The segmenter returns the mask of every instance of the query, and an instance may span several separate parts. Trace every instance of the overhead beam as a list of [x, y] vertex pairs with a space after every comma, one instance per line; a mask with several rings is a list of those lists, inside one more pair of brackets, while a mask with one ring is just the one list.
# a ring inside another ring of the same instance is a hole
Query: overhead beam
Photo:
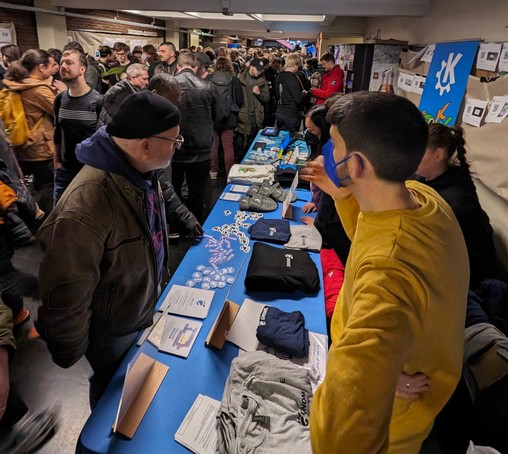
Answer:
[[[368, 17], [389, 16], [425, 16], [429, 10], [429, 0], [313, 0], [313, 2], [288, 0], [258, 0], [254, 2], [250, 0], [232, 0], [229, 11], [233, 13], [253, 14], [257, 13], [274, 14], [326, 14], [344, 16], [364, 16]], [[107, 9], [161, 10], [174, 11], [222, 12], [221, 2], [206, 0], [187, 0], [183, 2], [175, 0], [144, 0], [141, 6], [139, 0], [107, 0], [106, 5], [104, 0], [53, 0], [53, 5], [70, 8]]]

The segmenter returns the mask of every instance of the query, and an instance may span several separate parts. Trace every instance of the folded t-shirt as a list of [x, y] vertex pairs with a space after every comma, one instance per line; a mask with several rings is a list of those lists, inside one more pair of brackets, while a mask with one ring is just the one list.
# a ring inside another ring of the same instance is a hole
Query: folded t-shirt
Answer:
[[283, 246], [288, 249], [304, 249], [319, 252], [322, 246], [322, 237], [318, 230], [312, 225], [291, 225], [290, 228], [291, 236], [288, 242]]
[[282, 244], [287, 243], [291, 236], [290, 225], [288, 220], [276, 219], [258, 219], [256, 223], [249, 227], [248, 231], [250, 235], [251, 240], [256, 240], [272, 242]]
[[252, 291], [268, 291], [293, 293], [300, 288], [307, 293], [316, 293], [319, 289], [319, 276], [316, 266], [306, 251], [281, 249], [257, 241], [253, 246], [252, 255], [248, 266], [247, 273], [244, 283], [247, 290]]
[[228, 174], [228, 183], [245, 184], [260, 184], [267, 180], [271, 185], [273, 182], [275, 169], [273, 165], [254, 165], [234, 164]]
[[308, 331], [305, 327], [305, 320], [303, 315], [300, 311], [296, 311], [289, 313], [274, 307], [266, 306], [260, 314], [260, 319], [256, 334], [259, 341], [268, 346], [297, 358], [302, 358], [308, 356], [309, 342], [309, 335]]

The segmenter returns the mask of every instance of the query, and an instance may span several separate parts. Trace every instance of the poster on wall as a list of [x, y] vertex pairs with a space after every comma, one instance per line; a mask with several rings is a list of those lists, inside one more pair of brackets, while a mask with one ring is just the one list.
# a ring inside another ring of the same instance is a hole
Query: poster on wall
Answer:
[[476, 68], [489, 71], [496, 71], [497, 66], [501, 52], [502, 44], [490, 43], [481, 43], [476, 63]]
[[435, 122], [451, 126], [456, 123], [458, 114], [464, 95], [468, 79], [479, 43], [478, 41], [466, 41], [462, 42], [437, 44], [427, 77], [419, 107], [428, 123]]
[[502, 49], [499, 62], [499, 71], [508, 72], [508, 43], [504, 43]]
[[508, 115], [508, 96], [494, 96], [492, 100], [491, 105], [489, 111], [485, 120], [488, 123], [501, 123]]
[[4, 45], [12, 43], [12, 39], [11, 30], [8, 28], [0, 28], [0, 45]]
[[400, 72], [399, 75], [398, 80], [398, 84], [397, 84], [400, 89], [405, 91], [407, 92], [411, 92], [411, 90], [413, 83], [414, 79], [414, 75]]
[[376, 44], [374, 47], [374, 51], [372, 64], [371, 77], [369, 85], [369, 91], [381, 91], [394, 93], [393, 84], [393, 69], [398, 65], [402, 48], [401, 46], [391, 45], [380, 45]]
[[423, 93], [426, 81], [426, 77], [425, 76], [415, 75], [413, 80], [413, 84], [411, 90], [414, 93], [416, 93], [420, 95]]
[[474, 99], [470, 99], [467, 100], [462, 119], [464, 123], [477, 127], [480, 127], [486, 111], [488, 102], [482, 100]]
[[421, 58], [421, 61], [426, 62], [431, 62], [435, 51], [435, 45], [433, 44], [426, 46], [426, 48], [424, 48], [423, 54]]

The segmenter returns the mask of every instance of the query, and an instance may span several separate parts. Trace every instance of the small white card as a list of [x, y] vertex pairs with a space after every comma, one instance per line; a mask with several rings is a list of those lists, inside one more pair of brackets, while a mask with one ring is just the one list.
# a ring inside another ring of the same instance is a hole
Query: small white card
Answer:
[[159, 348], [160, 351], [187, 358], [189, 354], [201, 328], [202, 324], [201, 322], [197, 321], [165, 314], [163, 317], [164, 323], [164, 330]]
[[411, 90], [414, 93], [421, 95], [423, 94], [424, 86], [425, 88], [426, 77], [417, 75], [415, 75], [413, 79], [413, 82]]
[[403, 90], [407, 92], [411, 92], [414, 76], [410, 74], [404, 73], [400, 72], [402, 73], [399, 73], [398, 82], [398, 87], [402, 90]]
[[496, 71], [497, 66], [500, 56], [501, 52], [502, 44], [490, 43], [481, 43], [476, 63], [476, 68], [485, 70], [490, 71]]
[[265, 304], [257, 303], [249, 299], [245, 299], [242, 304], [231, 327], [226, 335], [226, 340], [230, 341], [242, 349], [248, 351], [256, 351], [260, 345], [256, 334], [259, 323], [260, 316]]
[[221, 200], [224, 200], [237, 202], [241, 199], [242, 195], [242, 194], [239, 193], [225, 192], [220, 197]]
[[502, 49], [499, 61], [499, 71], [501, 71], [508, 72], [508, 43], [504, 43]]
[[501, 123], [508, 115], [508, 96], [495, 96], [492, 100], [489, 111], [486, 117], [485, 121], [488, 123]]
[[422, 57], [421, 56], [421, 61], [428, 62], [430, 63], [434, 54], [435, 50], [435, 44], [431, 44], [426, 47]]
[[239, 185], [236, 184], [232, 185], [230, 190], [231, 192], [240, 193], [245, 193], [249, 190], [250, 186], [246, 185]]
[[206, 318], [210, 308], [215, 292], [212, 290], [197, 289], [175, 284], [171, 288], [163, 302], [159, 310], [160, 311], [202, 319]]
[[488, 102], [476, 99], [469, 98], [466, 103], [466, 104], [462, 120], [466, 123], [476, 127], [480, 127], [483, 118], [485, 114]]
[[178, 442], [194, 453], [199, 454], [215, 454], [216, 450], [217, 437], [216, 420], [216, 415], [220, 407], [221, 402], [204, 395], [199, 394], [176, 433], [174, 438]]
[[284, 219], [291, 218], [292, 216], [292, 211], [290, 210], [291, 204], [292, 199], [293, 201], [294, 195], [294, 194], [298, 185], [299, 177], [299, 172], [297, 171], [288, 192], [286, 197], [283, 203], [282, 212], [282, 218]]

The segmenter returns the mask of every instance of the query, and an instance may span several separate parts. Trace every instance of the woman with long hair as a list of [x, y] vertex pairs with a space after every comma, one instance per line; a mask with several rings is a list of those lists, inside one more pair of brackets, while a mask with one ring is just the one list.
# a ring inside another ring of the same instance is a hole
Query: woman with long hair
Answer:
[[53, 177], [53, 157], [54, 153], [53, 132], [54, 113], [53, 108], [56, 90], [52, 85], [52, 75], [55, 63], [54, 57], [44, 50], [38, 49], [30, 49], [22, 55], [21, 59], [12, 63], [9, 67], [4, 80], [6, 88], [20, 93], [30, 133], [28, 141], [15, 149], [21, 169], [25, 175], [33, 174], [33, 186], [35, 198], [43, 210], [49, 213], [52, 207]]
[[467, 159], [465, 146], [464, 131], [460, 126], [449, 127], [442, 124], [432, 123], [429, 127], [429, 136], [427, 149], [417, 170], [420, 180], [435, 189], [451, 207], [459, 223], [463, 233], [468, 251], [471, 272], [470, 283], [471, 288], [475, 288], [482, 280], [497, 277], [496, 266], [497, 262], [493, 239], [493, 230], [490, 224], [490, 220], [480, 204]]
[[[243, 104], [243, 91], [241, 82], [235, 75], [233, 66], [231, 60], [226, 57], [218, 57], [214, 66], [214, 70], [210, 79], [215, 86], [219, 97], [218, 104], [223, 109], [216, 109], [218, 114], [221, 118], [216, 117], [214, 124], [214, 132], [215, 136], [211, 151], [210, 179], [217, 179], [219, 164], [218, 154], [219, 146], [221, 142], [223, 147], [225, 172], [227, 176], [234, 163], [234, 149], [233, 142], [238, 113]], [[224, 110], [221, 114], [218, 110]]]

